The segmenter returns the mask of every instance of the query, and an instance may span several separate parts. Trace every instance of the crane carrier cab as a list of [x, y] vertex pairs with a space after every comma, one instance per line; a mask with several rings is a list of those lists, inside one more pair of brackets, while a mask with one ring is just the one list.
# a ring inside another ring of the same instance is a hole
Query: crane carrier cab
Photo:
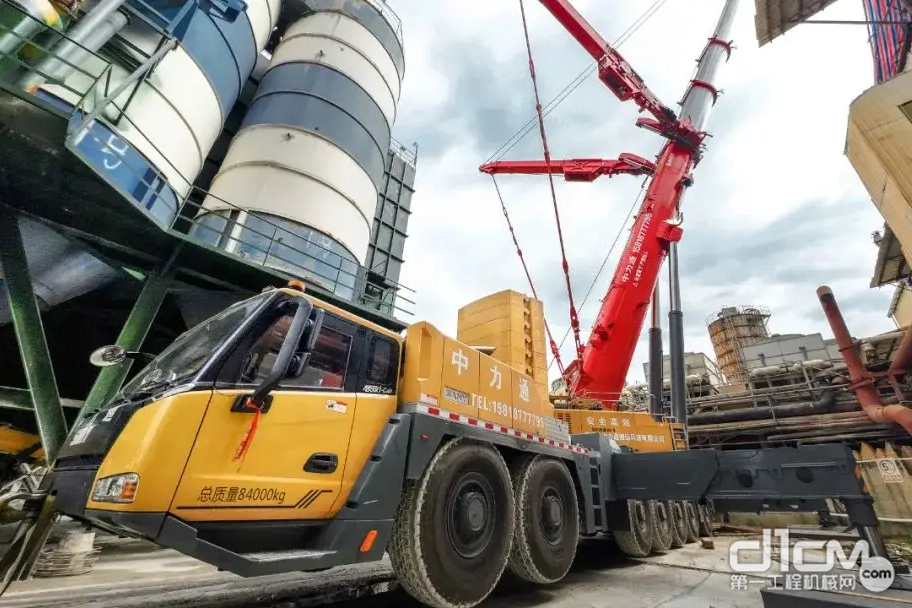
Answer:
[[[550, 404], [525, 375], [421, 322], [408, 328], [404, 337], [303, 293], [303, 286], [269, 290], [232, 306], [182, 335], [138, 373], [110, 403], [79, 418], [38, 492], [24, 497], [28, 519], [0, 562], [5, 584], [28, 576], [55, 514], [62, 514], [104, 530], [148, 540], [242, 576], [317, 570], [380, 559], [387, 551], [403, 587], [420, 602], [437, 607], [474, 606], [486, 598], [507, 568], [521, 579], [541, 584], [558, 582], [572, 565], [579, 536], [611, 533], [624, 551], [641, 557], [696, 538], [699, 526], [693, 517], [671, 517], [675, 506], [713, 501], [724, 510], [818, 510], [826, 498], [844, 498], [852, 521], [874, 539], [877, 521], [869, 499], [855, 475], [852, 452], [842, 445], [729, 452], [706, 450], [633, 453], [601, 433], [570, 434], [553, 416]], [[92, 355], [97, 365], [114, 365], [138, 354], [107, 346]]]

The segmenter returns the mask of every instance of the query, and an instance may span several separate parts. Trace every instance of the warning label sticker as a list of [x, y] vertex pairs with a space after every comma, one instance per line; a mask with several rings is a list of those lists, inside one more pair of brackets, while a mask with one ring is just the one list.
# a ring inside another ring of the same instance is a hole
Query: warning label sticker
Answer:
[[878, 459], [876, 464], [885, 483], [903, 483], [903, 476], [898, 462], [894, 459]]

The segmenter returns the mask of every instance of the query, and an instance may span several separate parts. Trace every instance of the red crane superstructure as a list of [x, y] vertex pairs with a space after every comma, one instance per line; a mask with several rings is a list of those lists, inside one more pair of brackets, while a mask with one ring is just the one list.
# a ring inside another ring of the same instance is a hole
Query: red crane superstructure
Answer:
[[[536, 87], [536, 104], [544, 152], [544, 161], [499, 161], [481, 165], [480, 171], [490, 174], [549, 174], [559, 234], [560, 226], [552, 175], [563, 175], [567, 181], [594, 181], [598, 176], [650, 175], [645, 197], [638, 211], [627, 242], [587, 343], [580, 344], [578, 320], [570, 290], [569, 273], [561, 235], [561, 246], [570, 304], [571, 325], [576, 341], [576, 359], [562, 371], [571, 395], [599, 400], [605, 409], [616, 409], [664, 258], [683, 234], [678, 220], [680, 202], [684, 192], [692, 183], [692, 172], [704, 149], [704, 123], [719, 93], [712, 83], [718, 66], [729, 57], [732, 47], [727, 38], [738, 0], [728, 0], [713, 35], [708, 40], [682, 101], [680, 117], [659, 100], [621, 55], [607, 43], [567, 0], [539, 0], [597, 62], [599, 78], [622, 101], [633, 100], [641, 110], [652, 116], [637, 119], [636, 125], [661, 135], [667, 139], [655, 163], [629, 153], [621, 154], [617, 160], [583, 159], [552, 161], [548, 150], [541, 105]], [[526, 27], [526, 37], [532, 80], [535, 85], [534, 65]], [[560, 365], [558, 347], [551, 338], [551, 350]]]

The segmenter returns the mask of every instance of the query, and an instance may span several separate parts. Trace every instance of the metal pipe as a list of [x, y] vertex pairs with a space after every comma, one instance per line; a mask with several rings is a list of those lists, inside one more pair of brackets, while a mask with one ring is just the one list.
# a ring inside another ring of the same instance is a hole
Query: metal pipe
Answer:
[[899, 346], [893, 355], [890, 370], [891, 375], [909, 371], [912, 366], [912, 328], [906, 330], [901, 342]]
[[28, 42], [45, 27], [58, 27], [60, 23], [60, 16], [52, 5], [48, 2], [43, 8], [35, 4], [31, 4], [27, 7], [23, 6], [18, 7], [22, 14], [22, 19], [11, 28], [0, 35], [0, 56], [13, 56]]
[[714, 83], [719, 66], [728, 59], [730, 48], [728, 40], [732, 24], [738, 8], [738, 0], [727, 0], [716, 26], [713, 35], [708, 41], [698, 62], [697, 70], [683, 98], [681, 116], [682, 123], [689, 119], [697, 131], [702, 131], [705, 127], [709, 112], [715, 102], [717, 93]]
[[686, 425], [687, 415], [684, 356], [683, 314], [681, 306], [678, 265], [677, 242], [671, 242], [669, 249], [669, 299], [670, 303], [669, 318], [669, 331], [671, 391], [671, 412], [676, 420]]
[[651, 312], [651, 326], [649, 334], [649, 366], [650, 370], [649, 379], [649, 412], [656, 420], [662, 415], [663, 405], [663, 352], [660, 308], [660, 290], [659, 285], [657, 281], [653, 294]]
[[845, 362], [855, 392], [863, 410], [872, 421], [880, 423], [889, 421], [900, 425], [912, 436], [912, 410], [900, 405], [883, 406], [873, 379], [864, 366], [857, 345], [850, 334], [832, 291], [828, 286], [820, 286], [817, 290], [818, 297]]
[[828, 404], [815, 401], [805, 401], [760, 408], [747, 408], [689, 415], [689, 424], [694, 425], [744, 421], [750, 420], [775, 419], [824, 413], [830, 410]]
[[96, 52], [127, 24], [127, 16], [118, 10], [125, 4], [127, 0], [100, 0], [94, 8], [85, 14], [58, 44], [54, 45], [46, 56], [22, 82], [22, 88], [34, 93], [45, 81], [61, 82], [75, 70], [75, 66], [83, 63], [91, 53]]

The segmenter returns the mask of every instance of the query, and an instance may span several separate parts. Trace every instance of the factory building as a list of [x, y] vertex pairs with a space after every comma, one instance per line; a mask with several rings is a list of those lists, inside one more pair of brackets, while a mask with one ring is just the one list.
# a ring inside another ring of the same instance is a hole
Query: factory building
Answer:
[[887, 316], [892, 319], [897, 328], [908, 327], [912, 320], [912, 274], [901, 244], [888, 224], [885, 224], [883, 230], [874, 232], [871, 238], [877, 247], [877, 255], [871, 281], [870, 288], [892, 286], [894, 290], [893, 296], [887, 311]]
[[[685, 378], [693, 382], [697, 382], [716, 387], [723, 385], [725, 381], [723, 374], [715, 362], [703, 352], [685, 352], [684, 357]], [[663, 372], [662, 376], [666, 381], [671, 377], [670, 355], [663, 355]], [[647, 387], [649, 384], [649, 363], [645, 362], [643, 366]]]
[[912, 276], [907, 260], [912, 259], [912, 227], [908, 220], [912, 205], [912, 186], [908, 178], [910, 168], [905, 151], [912, 142], [912, 75], [908, 61], [912, 30], [912, 11], [901, 3], [864, 2], [866, 19], [870, 22], [869, 31], [874, 70], [874, 86], [859, 95], [850, 105], [845, 147], [846, 155], [868, 192], [873, 203], [885, 220], [884, 230], [872, 235], [879, 251], [870, 287], [892, 286], [895, 292], [886, 315], [900, 327], [908, 326], [912, 318], [912, 299], [907, 289]]
[[813, 334], [776, 334], [750, 345], [743, 347], [741, 356], [744, 363], [744, 371], [749, 375], [756, 370], [769, 367], [814, 361], [824, 361], [828, 362], [841, 361], [842, 358], [834, 339], [824, 339], [821, 333]]
[[[862, 0], [872, 62], [872, 87], [861, 93], [850, 105], [845, 144], [845, 154], [867, 190], [873, 203], [885, 220], [884, 229], [873, 234], [879, 252], [870, 287], [893, 287], [894, 296], [886, 314], [900, 327], [906, 327], [912, 319], [912, 298], [908, 288], [912, 277], [907, 260], [912, 259], [912, 224], [908, 219], [912, 209], [912, 184], [907, 151], [912, 144], [912, 76], [909, 59], [912, 42], [912, 8], [909, 3]], [[757, 0], [755, 22], [757, 41], [761, 47], [800, 25], [831, 5], [834, 0], [806, 3], [787, 0]]]

